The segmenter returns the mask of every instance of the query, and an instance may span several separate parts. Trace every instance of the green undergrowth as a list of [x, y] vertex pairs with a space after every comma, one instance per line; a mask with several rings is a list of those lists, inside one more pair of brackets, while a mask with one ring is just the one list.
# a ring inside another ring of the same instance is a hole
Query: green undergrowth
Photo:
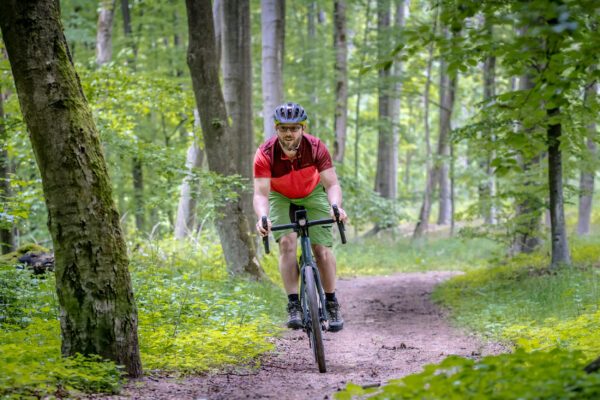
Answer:
[[589, 359], [600, 354], [600, 245], [594, 239], [573, 241], [572, 248], [573, 266], [550, 270], [548, 257], [545, 251], [538, 253], [516, 257], [502, 264], [466, 273], [440, 285], [434, 293], [434, 300], [449, 308], [453, 317], [457, 323], [497, 340], [503, 340], [529, 350], [560, 348], [568, 350], [581, 350]]
[[478, 361], [452, 355], [438, 364], [425, 366], [423, 372], [392, 381], [381, 387], [365, 389], [355, 384], [350, 384], [342, 391], [334, 395], [337, 400], [364, 399], [392, 399], [449, 400], [480, 399], [485, 400], [568, 399], [600, 399], [600, 374], [586, 374], [583, 370], [584, 366], [579, 353], [556, 349], [549, 352], [540, 351], [529, 353], [519, 349], [514, 353], [495, 356], [488, 356]]
[[600, 240], [597, 236], [572, 240], [572, 252], [573, 266], [550, 270], [547, 248], [535, 254], [519, 256], [502, 262], [494, 261], [487, 267], [470, 270], [438, 286], [433, 295], [435, 301], [448, 308], [452, 317], [457, 324], [475, 331], [488, 339], [499, 340], [513, 347], [513, 353], [485, 357], [478, 361], [456, 356], [449, 357], [439, 364], [426, 366], [423, 372], [392, 381], [382, 387], [366, 389], [351, 383], [335, 397], [341, 399], [551, 399], [600, 399], [600, 373], [586, 374], [583, 367], [600, 354]]
[[[212, 244], [207, 240], [200, 246], [169, 241], [144, 243], [130, 255], [131, 263], [130, 268], [139, 316], [138, 333], [143, 366], [146, 373], [169, 371], [176, 374], [254, 367], [262, 354], [273, 348], [270, 338], [278, 333], [284, 317], [285, 294], [277, 285], [230, 278], [226, 272], [220, 246]], [[60, 334], [54, 276], [50, 273], [39, 278], [24, 270], [18, 270], [12, 265], [2, 265], [0, 269], [0, 398], [44, 398], [77, 396], [78, 392], [116, 393], [122, 382], [121, 369], [112, 363], [85, 357], [64, 358], [60, 356]], [[276, 276], [276, 262], [267, 262], [265, 266], [269, 276]]]
[[373, 237], [366, 239], [353, 240], [345, 245], [336, 245], [335, 250], [337, 258], [338, 274], [342, 276], [375, 275], [388, 275], [401, 272], [446, 271], [464, 271], [482, 267], [486, 264], [486, 260], [498, 254], [501, 249], [498, 243], [483, 238], [425, 238], [414, 242], [407, 238], [396, 238], [386, 237], [378, 238]]

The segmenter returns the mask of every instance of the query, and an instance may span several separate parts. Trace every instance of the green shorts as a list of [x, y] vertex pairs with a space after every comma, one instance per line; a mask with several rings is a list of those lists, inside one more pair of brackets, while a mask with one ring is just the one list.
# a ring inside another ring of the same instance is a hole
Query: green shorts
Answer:
[[[314, 220], [331, 218], [329, 210], [330, 206], [323, 186], [320, 183], [308, 196], [298, 199], [290, 199], [277, 192], [271, 191], [269, 195], [270, 215], [270, 219], [273, 225], [287, 224], [291, 222], [290, 215], [290, 205], [303, 206], [307, 211], [307, 216], [309, 220]], [[332, 248], [333, 243], [332, 225], [317, 225], [309, 228], [309, 232], [311, 244], [317, 244]], [[293, 231], [292, 230], [276, 231], [272, 233], [277, 242], [283, 236]]]

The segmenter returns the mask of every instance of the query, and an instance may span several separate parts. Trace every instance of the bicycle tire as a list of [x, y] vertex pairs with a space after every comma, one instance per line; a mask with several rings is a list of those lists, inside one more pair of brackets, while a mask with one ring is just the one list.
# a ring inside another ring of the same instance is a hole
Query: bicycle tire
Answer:
[[310, 320], [310, 322], [306, 327], [310, 342], [314, 355], [316, 363], [318, 364], [319, 372], [324, 373], [326, 372], [326, 367], [325, 354], [322, 333], [319, 311], [319, 298], [316, 285], [314, 271], [315, 266], [307, 266], [304, 270], [304, 277], [305, 281], [304, 292], [304, 296]]

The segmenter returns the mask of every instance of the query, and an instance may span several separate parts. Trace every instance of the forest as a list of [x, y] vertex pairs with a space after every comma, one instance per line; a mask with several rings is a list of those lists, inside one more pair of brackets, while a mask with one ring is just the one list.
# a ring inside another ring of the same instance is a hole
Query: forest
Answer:
[[[598, 174], [600, 2], [593, 0], [185, 0], [1, 0], [0, 15], [0, 399], [94, 398], [475, 399], [600, 399], [600, 198], [595, 194]], [[304, 332], [284, 329], [286, 295], [279, 270], [277, 245], [272, 241], [269, 255], [254, 227], [258, 219], [253, 209], [253, 161], [258, 147], [276, 134], [273, 110], [285, 101], [302, 104], [308, 116], [307, 132], [327, 145], [342, 189], [348, 244], [342, 244], [335, 229], [333, 251], [337, 260], [338, 292], [347, 326], [341, 332], [323, 332], [329, 372], [320, 375]]]

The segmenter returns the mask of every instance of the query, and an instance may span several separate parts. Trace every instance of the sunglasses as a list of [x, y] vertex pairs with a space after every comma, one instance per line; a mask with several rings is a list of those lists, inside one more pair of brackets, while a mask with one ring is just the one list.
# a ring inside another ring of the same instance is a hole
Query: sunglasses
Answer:
[[290, 132], [298, 132], [302, 127], [301, 125], [287, 126], [283, 126], [279, 125], [281, 126], [277, 126], [276, 130], [283, 133], [287, 131]]

